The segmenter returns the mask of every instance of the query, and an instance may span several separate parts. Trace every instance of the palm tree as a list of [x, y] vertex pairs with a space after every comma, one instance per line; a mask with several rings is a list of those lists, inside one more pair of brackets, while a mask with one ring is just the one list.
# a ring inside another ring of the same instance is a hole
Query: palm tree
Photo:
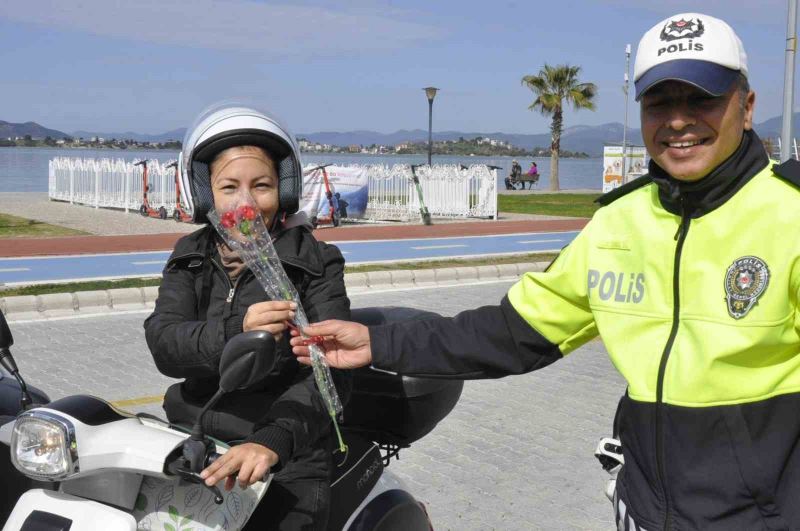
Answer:
[[546, 116], [552, 116], [551, 129], [550, 191], [559, 191], [558, 164], [560, 148], [560, 141], [563, 128], [563, 107], [565, 103], [571, 104], [575, 110], [584, 109], [594, 110], [595, 106], [593, 101], [598, 88], [592, 83], [580, 83], [578, 78], [581, 68], [577, 66], [559, 65], [554, 67], [546, 64], [537, 75], [526, 75], [520, 81], [534, 92], [536, 98], [530, 106], [528, 110], [537, 110]]

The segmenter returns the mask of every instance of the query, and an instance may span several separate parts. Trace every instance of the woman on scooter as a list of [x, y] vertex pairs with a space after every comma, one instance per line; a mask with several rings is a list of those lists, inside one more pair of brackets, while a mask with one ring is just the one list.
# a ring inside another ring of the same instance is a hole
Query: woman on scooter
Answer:
[[[243, 440], [202, 474], [210, 485], [227, 476], [226, 488], [233, 488], [236, 474], [241, 487], [252, 484], [270, 471], [275, 473], [271, 486], [247, 527], [267, 529], [325, 529], [328, 514], [332, 440], [332, 425], [309, 368], [299, 365], [290, 351], [286, 322], [294, 316], [294, 302], [272, 301], [239, 256], [226, 246], [210, 224], [179, 240], [167, 263], [153, 314], [145, 320], [146, 339], [157, 367], [164, 375], [185, 380], [168, 388], [163, 406], [171, 423], [192, 425], [201, 406], [218, 389], [218, 363], [225, 343], [236, 334], [250, 330], [267, 330], [275, 339], [276, 364], [257, 388], [228, 394], [203, 418], [207, 434], [226, 441]], [[299, 150], [294, 138], [282, 124], [268, 115], [243, 106], [222, 106], [203, 114], [187, 132], [182, 155], [182, 181], [196, 223], [206, 222], [206, 212], [233, 195], [244, 192], [251, 194], [273, 238], [274, 246], [310, 320], [348, 319], [350, 314], [343, 276], [344, 259], [337, 247], [316, 241], [304, 220], [296, 216], [302, 183]], [[334, 379], [342, 403], [346, 402], [352, 384], [348, 373], [334, 370]]]

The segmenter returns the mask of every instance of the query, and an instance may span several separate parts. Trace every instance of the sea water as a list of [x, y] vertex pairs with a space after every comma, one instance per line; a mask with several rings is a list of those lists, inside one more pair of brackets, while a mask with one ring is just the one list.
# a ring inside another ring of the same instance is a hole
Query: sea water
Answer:
[[[154, 159], [164, 162], [177, 159], [177, 152], [166, 150], [131, 150], [0, 147], [0, 192], [48, 192], [48, 161], [56, 157], [95, 158], [121, 158], [130, 161], [143, 158]], [[533, 160], [537, 163], [540, 179], [538, 187], [543, 190], [549, 188], [550, 158], [544, 158], [447, 156], [434, 155], [433, 164], [484, 164], [498, 166], [498, 186], [500, 190], [506, 189], [502, 180], [510, 174], [512, 160], [517, 159], [525, 173]], [[559, 159], [559, 180], [561, 189], [590, 189], [599, 191], [602, 187], [602, 158]], [[337, 153], [302, 153], [303, 164], [333, 164], [337, 165], [356, 164], [426, 164], [428, 155], [380, 155]]]

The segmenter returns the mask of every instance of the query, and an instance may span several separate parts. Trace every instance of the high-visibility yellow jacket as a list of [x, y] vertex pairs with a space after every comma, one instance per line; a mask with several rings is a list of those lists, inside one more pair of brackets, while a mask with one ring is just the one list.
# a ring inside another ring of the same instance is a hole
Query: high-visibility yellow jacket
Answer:
[[629, 383], [617, 417], [625, 462], [617, 483], [618, 496], [629, 517], [642, 529], [800, 529], [800, 264], [800, 163], [786, 163], [773, 171], [759, 143], [760, 158], [750, 159], [759, 165], [733, 189], [720, 194], [706, 208], [681, 215], [681, 196], [664, 199], [665, 191], [648, 176], [617, 193], [614, 201], [601, 209], [545, 273], [527, 273], [508, 293], [501, 305], [463, 312], [453, 319], [371, 329], [373, 365], [409, 374], [480, 378], [522, 373], [545, 366], [600, 334], [614, 365]]
[[602, 209], [545, 274], [528, 274], [509, 291], [508, 298], [517, 312], [565, 355], [589, 339], [601, 335], [613, 363], [628, 382], [628, 391], [621, 404], [619, 433], [627, 463], [618, 480], [619, 495], [639, 526], [662, 529], [669, 509], [676, 528], [785, 529], [785, 523], [800, 524], [800, 505], [792, 500], [800, 494], [800, 452], [795, 451], [800, 431], [800, 342], [798, 303], [800, 278], [800, 189], [778, 177], [767, 166], [722, 206], [698, 218], [684, 221], [661, 208], [656, 184], [647, 184]]

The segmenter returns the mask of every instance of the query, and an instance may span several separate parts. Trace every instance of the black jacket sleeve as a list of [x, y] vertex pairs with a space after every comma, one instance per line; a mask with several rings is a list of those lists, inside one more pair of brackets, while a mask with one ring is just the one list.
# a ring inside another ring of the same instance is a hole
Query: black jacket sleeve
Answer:
[[146, 340], [157, 368], [164, 375], [177, 378], [196, 377], [217, 377], [220, 356], [225, 342], [224, 324], [221, 319], [198, 320], [194, 272], [183, 268], [172, 268], [168, 266], [164, 271], [154, 311], [144, 322]]
[[552, 343], [530, 326], [517, 312], [505, 296], [499, 306], [487, 306], [462, 312], [452, 318], [443, 318], [395, 323], [370, 328], [370, 337], [373, 360], [372, 367], [408, 375], [460, 379], [498, 378], [503, 376], [526, 373], [546, 366], [563, 357], [558, 346]]
[[[296, 380], [272, 405], [264, 418], [255, 425], [254, 433], [246, 440], [267, 446], [279, 455], [279, 465], [274, 471], [286, 464], [297, 449], [309, 446], [329, 431], [331, 421], [321, 395], [316, 387], [312, 369], [308, 367], [302, 367]], [[350, 319], [350, 305], [344, 282], [344, 258], [335, 246], [320, 244], [325, 267], [324, 274], [311, 280], [300, 295], [302, 303], [310, 322], [328, 319]], [[341, 403], [346, 405], [352, 386], [352, 377], [349, 371], [331, 370]]]

